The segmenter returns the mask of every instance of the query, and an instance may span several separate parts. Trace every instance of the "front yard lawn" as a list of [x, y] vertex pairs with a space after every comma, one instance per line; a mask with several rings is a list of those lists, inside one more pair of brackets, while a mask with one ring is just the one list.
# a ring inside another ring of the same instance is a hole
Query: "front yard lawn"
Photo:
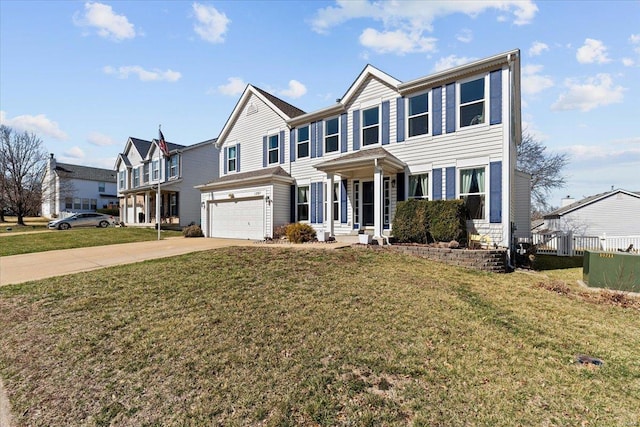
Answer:
[[[16, 425], [112, 425], [125, 426], [178, 425], [272, 425], [276, 426], [397, 425], [503, 425], [638, 425], [640, 421], [640, 302], [631, 298], [589, 297], [571, 281], [536, 273], [490, 274], [458, 268], [391, 252], [347, 248], [333, 251], [248, 247], [215, 250], [0, 288], [0, 373], [8, 392]], [[603, 359], [603, 366], [575, 364], [578, 353]]]

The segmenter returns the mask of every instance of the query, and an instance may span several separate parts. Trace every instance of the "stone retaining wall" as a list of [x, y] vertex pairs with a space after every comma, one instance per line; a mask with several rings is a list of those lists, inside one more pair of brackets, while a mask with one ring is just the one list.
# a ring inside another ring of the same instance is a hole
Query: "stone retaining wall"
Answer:
[[465, 267], [488, 272], [503, 273], [507, 273], [507, 267], [506, 250], [479, 250], [457, 249], [436, 248], [424, 246], [398, 245], [392, 245], [386, 247], [396, 251], [411, 255], [418, 256], [452, 265]]

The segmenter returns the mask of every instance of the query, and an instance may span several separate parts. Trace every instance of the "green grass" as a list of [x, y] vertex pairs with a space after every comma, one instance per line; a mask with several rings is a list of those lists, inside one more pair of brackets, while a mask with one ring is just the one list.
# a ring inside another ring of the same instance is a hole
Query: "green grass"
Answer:
[[28, 217], [24, 218], [25, 226], [17, 225], [17, 217], [13, 216], [5, 216], [5, 222], [0, 222], [0, 234], [5, 233], [25, 232], [38, 231], [46, 230], [49, 220], [48, 218], [40, 217]]
[[[372, 426], [503, 425], [637, 425], [640, 421], [639, 300], [583, 291], [575, 285], [572, 270], [553, 272], [552, 276], [535, 273], [491, 274], [456, 268], [387, 251], [347, 249], [333, 251], [250, 247], [216, 250], [0, 288], [0, 374], [8, 390], [16, 425], [115, 425], [132, 426], [175, 425]], [[586, 354], [604, 359], [603, 367], [576, 365], [576, 354]]]
[[[109, 227], [107, 228], [82, 228], [66, 230], [52, 230], [41, 233], [33, 233], [14, 235], [8, 235], [0, 237], [0, 256], [6, 256], [44, 251], [66, 249], [145, 241], [157, 239], [157, 230], [147, 228]], [[179, 231], [162, 230], [161, 238], [182, 235]]]

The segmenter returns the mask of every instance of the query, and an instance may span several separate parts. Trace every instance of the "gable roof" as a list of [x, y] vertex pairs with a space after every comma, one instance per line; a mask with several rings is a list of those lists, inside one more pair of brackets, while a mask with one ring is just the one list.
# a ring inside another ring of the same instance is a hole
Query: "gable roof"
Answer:
[[633, 192], [621, 189], [616, 189], [614, 190], [590, 196], [568, 205], [555, 210], [543, 216], [545, 219], [549, 219], [556, 218], [560, 217], [568, 213], [597, 202], [601, 200], [609, 197], [619, 193], [626, 194], [630, 196], [640, 198], [640, 192]]
[[77, 165], [62, 163], [57, 163], [55, 169], [56, 173], [60, 176], [68, 178], [79, 179], [93, 181], [115, 183], [116, 181], [116, 173], [114, 170]]
[[149, 150], [152, 143], [152, 142], [132, 137], [129, 137], [130, 140], [142, 158], [145, 158]]
[[245, 104], [253, 94], [260, 99], [286, 122], [289, 119], [305, 114], [304, 111], [274, 96], [263, 90], [249, 84], [246, 87], [227, 120], [221, 132], [216, 141], [216, 145], [219, 149], [221, 143], [223, 142], [233, 125], [243, 110]]

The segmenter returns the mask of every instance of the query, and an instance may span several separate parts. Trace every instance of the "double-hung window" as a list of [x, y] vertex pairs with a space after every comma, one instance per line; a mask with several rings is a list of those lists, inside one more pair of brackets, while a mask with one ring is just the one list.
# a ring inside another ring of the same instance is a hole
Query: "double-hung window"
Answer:
[[119, 189], [124, 190], [125, 188], [125, 171], [123, 170], [124, 171], [119, 171]]
[[[339, 213], [340, 211], [339, 206], [340, 202], [339, 195], [340, 186], [339, 182], [334, 182], [333, 188], [332, 215], [333, 221], [339, 221]], [[325, 216], [328, 217], [327, 213], [328, 213], [327, 209], [328, 199], [328, 192], [326, 191], [324, 192], [325, 196]], [[325, 184], [325, 191], [327, 187]]]
[[428, 92], [408, 98], [408, 136], [410, 137], [427, 134], [429, 133], [429, 117]]
[[133, 169], [133, 187], [136, 188], [140, 186], [140, 168], [137, 168]]
[[333, 152], [338, 151], [339, 143], [339, 121], [337, 117], [331, 119], [325, 120], [325, 152]]
[[157, 160], [153, 160], [152, 165], [152, 178], [155, 182], [156, 181], [159, 179], [159, 161]]
[[169, 177], [171, 178], [178, 177], [179, 173], [179, 155], [174, 155], [170, 157], [169, 164]]
[[65, 198], [65, 209], [68, 210], [72, 210], [73, 208], [73, 199], [69, 197]]
[[98, 187], [98, 192], [104, 193], [105, 191], [106, 183], [104, 182], [99, 182]]
[[411, 175], [409, 178], [409, 189], [408, 198], [413, 199], [429, 199], [429, 183], [428, 174], [418, 174], [416, 175]]
[[468, 214], [468, 219], [485, 219], [485, 168], [480, 168], [464, 169], [460, 171], [460, 199], [464, 199]]
[[275, 164], [279, 163], [279, 138], [278, 134], [268, 136], [268, 164]]
[[149, 163], [145, 163], [143, 167], [143, 183], [149, 183]]
[[304, 158], [309, 156], [309, 142], [310, 138], [309, 127], [307, 124], [307, 126], [301, 127], [297, 129], [297, 158]]
[[237, 152], [235, 144], [234, 146], [228, 147], [227, 150], [227, 171], [230, 172], [234, 172], [238, 169], [236, 168], [237, 164]]
[[297, 203], [297, 221], [309, 221], [309, 186], [298, 186]]
[[363, 110], [362, 115], [362, 142], [364, 147], [365, 146], [379, 143], [379, 131], [380, 127], [379, 124], [380, 120], [379, 115], [379, 107], [378, 106]]
[[485, 123], [485, 78], [483, 77], [473, 80], [464, 82], [460, 84], [460, 102], [459, 106], [460, 128]]

